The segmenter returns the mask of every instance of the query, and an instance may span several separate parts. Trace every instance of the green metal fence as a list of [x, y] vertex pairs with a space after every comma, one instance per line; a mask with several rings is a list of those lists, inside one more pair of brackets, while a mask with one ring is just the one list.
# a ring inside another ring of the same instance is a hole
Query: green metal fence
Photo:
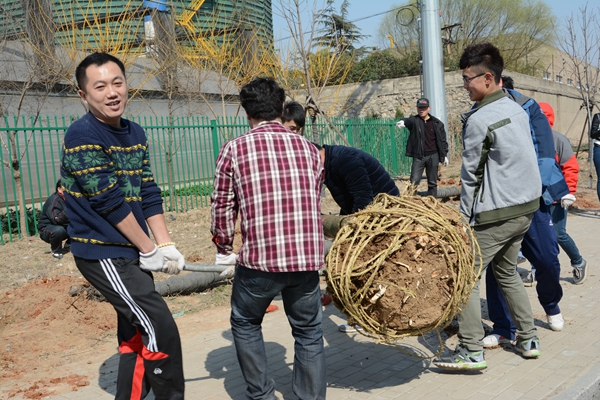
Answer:
[[[55, 183], [60, 176], [60, 154], [64, 134], [71, 123], [76, 120], [77, 116], [54, 115], [35, 118], [30, 116], [6, 116], [0, 120], [0, 136], [2, 147], [0, 154], [0, 177], [2, 181], [0, 200], [0, 218], [2, 225], [0, 244], [22, 236], [27, 228], [30, 234], [37, 234], [37, 219], [44, 202], [54, 191]], [[209, 205], [212, 191], [214, 168], [219, 151], [226, 141], [244, 134], [249, 128], [247, 119], [240, 117], [226, 117], [215, 119], [200, 116], [180, 117], [130, 117], [145, 129], [150, 143], [151, 161], [156, 181], [163, 191], [165, 211], [182, 212]], [[410, 171], [410, 160], [403, 155], [409, 131], [396, 129], [394, 120], [358, 118], [333, 118], [328, 121], [320, 118], [316, 121], [320, 143], [349, 145], [364, 150], [378, 159], [393, 176], [407, 176]], [[28, 217], [27, 227], [22, 227], [18, 215], [22, 210], [26, 210]], [[312, 140], [312, 128], [307, 124], [305, 135]]]

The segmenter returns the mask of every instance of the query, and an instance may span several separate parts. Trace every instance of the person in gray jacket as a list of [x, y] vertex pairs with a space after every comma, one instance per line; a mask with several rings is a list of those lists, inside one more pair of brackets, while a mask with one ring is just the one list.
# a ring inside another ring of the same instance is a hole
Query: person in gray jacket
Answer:
[[[478, 104], [463, 116], [463, 145], [461, 177], [462, 184], [460, 212], [472, 226], [481, 251], [481, 259], [476, 259], [475, 269], [490, 264], [517, 328], [516, 351], [526, 358], [537, 358], [540, 354], [539, 341], [527, 293], [515, 268], [521, 242], [530, 225], [534, 212], [538, 209], [542, 185], [527, 114], [518, 104], [506, 97], [500, 86], [501, 74], [504, 66], [502, 57], [498, 49], [489, 42], [467, 46], [460, 60], [464, 85], [471, 100]], [[484, 330], [482, 324], [478, 277], [470, 297], [458, 318], [459, 329], [458, 333], [459, 343], [454, 352], [442, 356], [433, 361], [440, 368], [450, 370], [479, 370], [487, 367], [483, 351]]]

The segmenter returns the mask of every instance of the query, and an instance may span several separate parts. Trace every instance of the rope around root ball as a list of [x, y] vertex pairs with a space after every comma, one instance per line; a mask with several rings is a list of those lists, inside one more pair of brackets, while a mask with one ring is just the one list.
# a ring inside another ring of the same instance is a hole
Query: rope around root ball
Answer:
[[[472, 231], [456, 209], [431, 197], [407, 196], [396, 197], [380, 193], [367, 208], [350, 216], [338, 232], [326, 261], [328, 276], [328, 291], [338, 309], [347, 316], [350, 324], [359, 324], [363, 329], [360, 333], [401, 350], [394, 343], [407, 336], [420, 336], [436, 329], [441, 343], [440, 330], [449, 324], [468, 300], [480, 271], [475, 270], [476, 257], [482, 258]], [[429, 315], [423, 315], [427, 308]]]

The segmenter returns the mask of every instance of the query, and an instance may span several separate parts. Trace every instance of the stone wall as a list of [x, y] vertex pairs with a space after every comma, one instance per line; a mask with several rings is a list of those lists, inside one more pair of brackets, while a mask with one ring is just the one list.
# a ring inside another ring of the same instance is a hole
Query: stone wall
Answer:
[[[394, 118], [398, 109], [407, 117], [416, 113], [416, 101], [420, 96], [419, 76], [411, 77], [344, 85], [337, 87], [326, 88], [319, 97], [320, 107], [331, 115], [354, 116], [359, 116], [363, 117], [375, 115], [385, 118]], [[583, 103], [576, 88], [554, 82], [533, 77], [505, 70], [504, 75], [510, 75], [514, 80], [516, 89], [522, 93], [537, 100], [551, 104], [556, 114], [554, 129], [566, 135], [574, 146], [578, 145], [586, 117], [585, 110], [579, 108]], [[448, 130], [451, 137], [460, 134], [460, 114], [468, 110], [472, 103], [463, 87], [461, 71], [445, 73]]]

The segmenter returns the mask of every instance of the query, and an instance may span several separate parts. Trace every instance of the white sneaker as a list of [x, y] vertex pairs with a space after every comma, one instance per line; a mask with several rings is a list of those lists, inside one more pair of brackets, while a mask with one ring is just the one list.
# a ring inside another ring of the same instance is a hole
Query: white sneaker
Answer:
[[550, 327], [553, 331], [560, 331], [563, 329], [564, 325], [564, 320], [561, 313], [554, 315], [547, 315], [547, 320]]
[[490, 348], [505, 344], [509, 344], [514, 343], [509, 339], [508, 339], [498, 334], [491, 334], [484, 337], [483, 342], [483, 347], [486, 348]]

